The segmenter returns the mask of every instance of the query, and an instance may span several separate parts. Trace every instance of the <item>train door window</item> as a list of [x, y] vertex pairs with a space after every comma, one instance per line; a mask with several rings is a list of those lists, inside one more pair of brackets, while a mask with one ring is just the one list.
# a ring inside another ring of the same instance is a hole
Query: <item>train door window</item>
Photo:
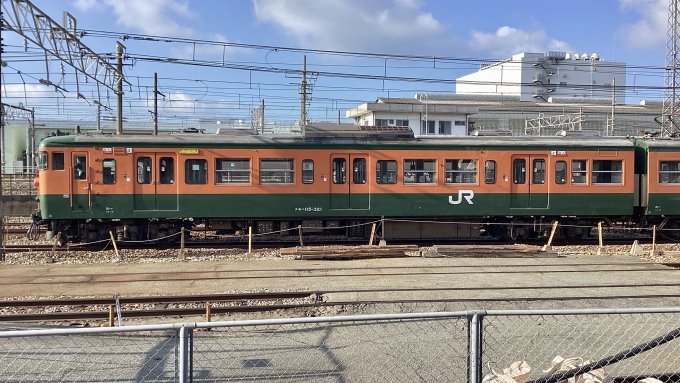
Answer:
[[174, 158], [170, 157], [161, 157], [159, 160], [159, 184], [174, 184]]
[[565, 161], [557, 161], [555, 167], [555, 183], [558, 184], [565, 184], [566, 182], [566, 178], [567, 166]]
[[516, 184], [526, 184], [526, 159], [515, 159], [513, 163], [513, 182]]
[[488, 184], [495, 184], [496, 182], [496, 162], [492, 160], [487, 160], [485, 163], [485, 183]]
[[250, 183], [250, 159], [222, 158], [217, 158], [215, 161], [215, 184], [231, 184], [235, 183], [248, 184]]
[[593, 184], [623, 184], [623, 177], [622, 160], [593, 160], [592, 181]]
[[86, 156], [82, 155], [74, 156], [74, 179], [79, 180], [83, 180], [87, 179], [87, 163]]
[[302, 183], [305, 184], [310, 184], [314, 182], [314, 164], [313, 160], [309, 159], [307, 159], [302, 161]]
[[115, 159], [109, 158], [105, 158], [102, 162], [102, 180], [103, 184], [116, 184], [116, 163]]
[[137, 180], [138, 184], [151, 184], [152, 180], [152, 161], [150, 157], [139, 157], [137, 160]]
[[263, 184], [294, 184], [294, 159], [260, 159], [260, 182]]
[[185, 162], [185, 184], [207, 184], [207, 160], [203, 159], [187, 159]]
[[332, 180], [334, 184], [346, 184], [346, 158], [334, 158], [332, 162]]
[[48, 168], [48, 155], [46, 151], [41, 151], [39, 152], [38, 163], [38, 169], [41, 170], [47, 170]]
[[64, 153], [62, 152], [53, 152], [52, 155], [52, 170], [64, 170], [65, 164], [64, 157]]
[[572, 184], [586, 184], [587, 182], [586, 178], [587, 166], [587, 160], [572, 160], [571, 179]]
[[434, 184], [436, 179], [436, 160], [408, 159], [404, 161], [404, 184], [412, 184], [419, 183]]
[[397, 168], [397, 162], [392, 160], [378, 160], [376, 166], [376, 182], [379, 184], [396, 184]]
[[473, 159], [454, 159], [452, 160], [446, 160], [445, 165], [445, 184], [475, 184], [477, 181], [477, 160]]
[[353, 160], [353, 184], [366, 184], [366, 158], [357, 158]]
[[680, 184], [680, 161], [661, 161], [659, 169], [659, 184]]
[[544, 159], [533, 159], [533, 169], [532, 184], [545, 184], [546, 176], [546, 163]]

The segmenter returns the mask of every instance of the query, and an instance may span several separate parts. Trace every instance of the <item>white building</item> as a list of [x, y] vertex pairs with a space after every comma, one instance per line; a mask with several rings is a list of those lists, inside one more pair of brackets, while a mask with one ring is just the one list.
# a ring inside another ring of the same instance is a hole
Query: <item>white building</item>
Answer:
[[456, 79], [456, 94], [518, 96], [521, 101], [546, 101], [550, 98], [571, 98], [575, 100], [586, 98], [606, 98], [610, 100], [614, 94], [612, 86], [615, 79], [616, 104], [625, 104], [625, 94], [626, 64], [621, 62], [605, 61], [596, 53], [573, 54], [562, 52], [549, 52], [548, 54], [538, 53], [519, 53], [506, 60], [488, 64], [482, 64], [477, 72]]

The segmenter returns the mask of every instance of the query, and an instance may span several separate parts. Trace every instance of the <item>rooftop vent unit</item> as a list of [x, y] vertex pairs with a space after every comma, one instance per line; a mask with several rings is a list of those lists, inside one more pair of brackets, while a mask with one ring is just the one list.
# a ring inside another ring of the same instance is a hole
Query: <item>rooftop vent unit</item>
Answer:
[[599, 137], [601, 136], [601, 132], [597, 130], [561, 130], [556, 133], [556, 136], [562, 136], [567, 137], [565, 136], [580, 137]]
[[470, 135], [475, 136], [513, 136], [513, 132], [510, 130], [476, 130]]

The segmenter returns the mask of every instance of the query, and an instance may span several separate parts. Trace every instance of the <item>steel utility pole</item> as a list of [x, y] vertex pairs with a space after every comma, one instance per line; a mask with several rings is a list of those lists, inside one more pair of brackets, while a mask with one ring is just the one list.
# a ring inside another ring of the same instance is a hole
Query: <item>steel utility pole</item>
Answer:
[[303, 57], [303, 69], [302, 73], [301, 94], [301, 106], [300, 127], [306, 125], [307, 121], [306, 103], [307, 103], [307, 91], [306, 68], [306, 54]]
[[153, 118], [154, 126], [153, 131], [153, 135], [157, 135], [158, 133], [158, 115], [157, 100], [158, 96], [157, 83], [157, 72], [154, 72], [154, 103]]
[[123, 132], [123, 77], [122, 73], [123, 67], [123, 51], [125, 48], [120, 42], [116, 42], [116, 52], [117, 78], [116, 82], [117, 86], [116, 88], [117, 102], [117, 119], [116, 134], [120, 136]]
[[661, 137], [671, 137], [680, 135], [680, 127], [675, 123], [676, 119], [680, 113], [680, 108], [677, 101], [678, 95], [675, 88], [680, 84], [680, 63], [678, 55], [678, 49], [680, 49], [680, 33], [679, 6], [680, 0], [669, 0], [667, 45], [666, 70], [662, 118]]

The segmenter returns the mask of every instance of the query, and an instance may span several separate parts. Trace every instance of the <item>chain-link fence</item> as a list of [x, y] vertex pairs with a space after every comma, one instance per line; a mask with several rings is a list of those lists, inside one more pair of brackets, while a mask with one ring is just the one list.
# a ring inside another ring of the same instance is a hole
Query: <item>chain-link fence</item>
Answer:
[[[586, 371], [592, 382], [633, 381], [654, 375], [663, 382], [679, 382], [680, 375], [680, 308], [650, 309], [557, 311], [479, 311], [260, 320], [98, 328], [6, 331], [0, 333], [0, 381], [63, 382], [113, 381], [120, 382], [269, 382], [478, 382], [493, 369], [498, 376], [491, 375], [490, 382], [512, 382], [509, 377], [514, 376], [519, 383], [543, 377], [543, 382], [573, 366], [585, 370], [596, 365], [596, 372]], [[557, 355], [566, 361], [555, 363]], [[602, 364], [586, 364], [591, 360]], [[515, 371], [508, 369], [514, 363]]]

